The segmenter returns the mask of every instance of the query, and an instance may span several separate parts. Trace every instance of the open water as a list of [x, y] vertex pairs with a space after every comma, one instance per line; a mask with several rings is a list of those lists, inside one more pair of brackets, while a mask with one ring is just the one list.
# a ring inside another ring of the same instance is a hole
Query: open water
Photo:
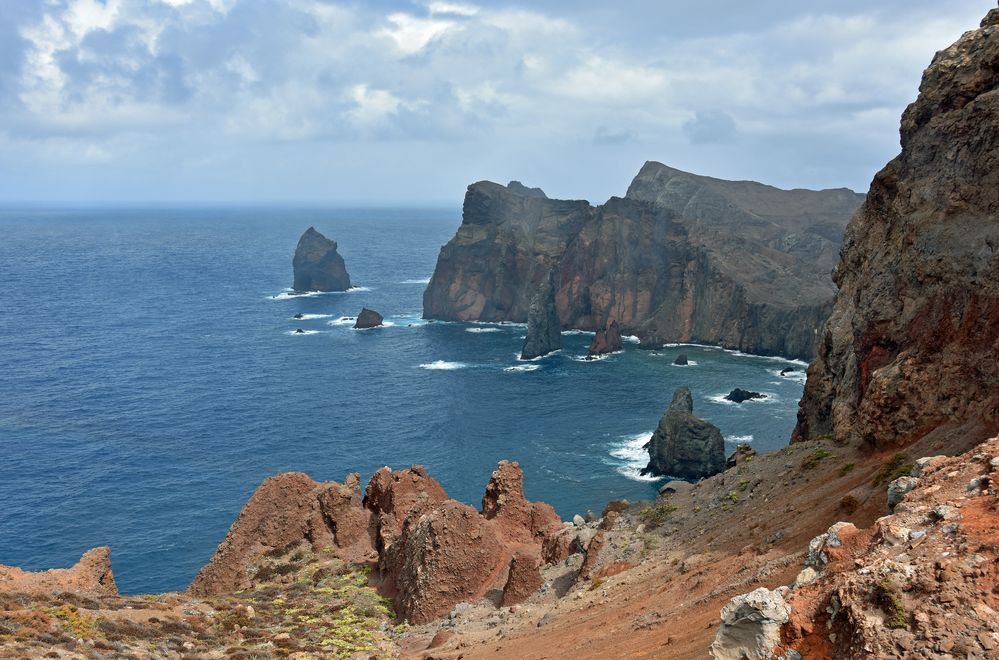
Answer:
[[[184, 589], [210, 555], [259, 481], [280, 471], [301, 470], [320, 480], [338, 480], [356, 470], [365, 481], [378, 467], [423, 464], [452, 496], [477, 506], [496, 461], [505, 458], [522, 463], [527, 497], [550, 502], [565, 519], [616, 498], [651, 499], [659, 482], [637, 476], [648, 455], [641, 449], [680, 384], [692, 387], [696, 413], [721, 427], [730, 450], [740, 441], [766, 452], [787, 444], [802, 388], [803, 364], [690, 345], [641, 351], [635, 343], [601, 361], [581, 362], [591, 335], [566, 332], [563, 351], [534, 362], [518, 361], [524, 327], [421, 321], [422, 294], [441, 248], [461, 222], [458, 209], [344, 209], [264, 208], [0, 209], [0, 562], [34, 570], [71, 565], [91, 546], [110, 545], [115, 576], [123, 593]], [[298, 236], [310, 225], [337, 241], [357, 290], [344, 293], [291, 297], [291, 260]], [[385, 314], [387, 327], [358, 332], [349, 326], [363, 305]], [[767, 400], [733, 405], [720, 398], [735, 386], [765, 392]], [[692, 360], [686, 368], [671, 365], [679, 351]]]

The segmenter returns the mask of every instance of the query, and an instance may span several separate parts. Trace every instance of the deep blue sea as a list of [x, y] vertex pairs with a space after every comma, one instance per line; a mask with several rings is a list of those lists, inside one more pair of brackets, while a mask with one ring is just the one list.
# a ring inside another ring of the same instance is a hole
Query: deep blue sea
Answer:
[[[183, 589], [209, 557], [260, 480], [281, 471], [301, 470], [320, 480], [338, 480], [357, 470], [365, 481], [377, 468], [424, 464], [453, 497], [478, 505], [492, 468], [503, 457], [522, 462], [528, 498], [549, 501], [565, 519], [616, 498], [653, 498], [657, 482], [636, 476], [648, 457], [641, 449], [679, 384], [691, 385], [696, 413], [721, 427], [731, 449], [741, 440], [767, 451], [787, 444], [804, 374], [777, 375], [789, 362], [687, 345], [648, 352], [628, 343], [624, 352], [593, 363], [580, 361], [591, 336], [567, 332], [562, 352], [528, 364], [517, 360], [524, 327], [421, 321], [421, 296], [439, 250], [460, 223], [459, 210], [262, 209], [258, 208], [0, 210], [0, 563], [38, 569], [71, 565], [91, 546], [110, 544], [115, 577], [124, 593]], [[291, 259], [299, 236], [310, 225], [338, 241], [356, 291], [293, 298], [285, 292], [292, 280]], [[364, 305], [380, 311], [392, 325], [356, 332], [343, 317], [355, 316]], [[720, 400], [734, 386], [767, 392], [769, 400], [735, 405]], [[670, 364], [682, 350], [693, 362], [686, 368]]]

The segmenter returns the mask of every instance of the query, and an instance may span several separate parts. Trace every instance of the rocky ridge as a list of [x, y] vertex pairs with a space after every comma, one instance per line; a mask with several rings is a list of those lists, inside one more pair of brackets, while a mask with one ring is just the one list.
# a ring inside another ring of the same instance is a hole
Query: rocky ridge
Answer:
[[834, 292], [829, 276], [846, 222], [863, 197], [844, 189], [823, 191], [785, 191], [752, 182], [731, 182], [691, 174], [649, 161], [633, 181], [625, 198], [613, 198], [597, 208], [584, 201], [551, 200], [538, 190], [527, 195], [523, 186], [478, 182], [468, 187], [463, 208], [463, 221], [454, 238], [442, 248], [435, 271], [424, 295], [424, 317], [448, 321], [526, 321], [533, 294], [551, 269], [557, 268], [556, 304], [563, 327], [597, 331], [614, 317], [624, 333], [635, 334], [646, 344], [683, 341], [710, 343], [757, 353], [809, 359], [814, 355], [815, 330], [828, 313]]
[[834, 278], [839, 290], [832, 314], [823, 329], [816, 359], [810, 367], [794, 435], [799, 439], [830, 435], [870, 447], [901, 446], [927, 435], [981, 440], [999, 429], [999, 373], [995, 357], [999, 350], [999, 67], [999, 10], [992, 9], [978, 29], [964, 34], [955, 44], [937, 53], [923, 76], [918, 98], [905, 110], [901, 122], [901, 153], [876, 175], [864, 205], [850, 223]]

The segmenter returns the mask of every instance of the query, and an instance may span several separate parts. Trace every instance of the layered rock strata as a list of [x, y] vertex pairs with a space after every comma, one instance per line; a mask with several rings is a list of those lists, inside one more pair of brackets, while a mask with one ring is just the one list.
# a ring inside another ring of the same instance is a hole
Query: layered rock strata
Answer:
[[724, 451], [724, 439], [719, 429], [710, 423], [693, 415], [693, 401], [688, 386], [683, 386], [675, 392], [670, 406], [661, 419], [647, 446], [650, 457], [649, 465], [640, 472], [644, 475], [671, 476], [686, 479], [700, 479], [724, 471], [726, 466], [726, 459]]
[[711, 343], [753, 352], [811, 359], [817, 327], [828, 314], [834, 291], [829, 276], [846, 222], [863, 197], [844, 189], [823, 191], [781, 190], [753, 182], [732, 182], [698, 176], [649, 161], [634, 180], [625, 198], [613, 198], [597, 208], [587, 202], [549, 199], [535, 188], [529, 195], [522, 186], [481, 182], [470, 185], [465, 197], [462, 226], [443, 249], [423, 300], [425, 318], [461, 321], [526, 321], [533, 295], [550, 270], [557, 267], [556, 304], [563, 327], [597, 331], [614, 317], [624, 333], [637, 334], [646, 345], [678, 340]]
[[344, 260], [337, 250], [338, 246], [336, 242], [329, 239], [310, 226], [302, 235], [297, 245], [293, 260], [294, 290], [299, 292], [314, 291], [346, 291], [352, 286], [346, 269]]
[[834, 309], [822, 332], [817, 359], [810, 367], [794, 436], [801, 440], [831, 434], [839, 440], [876, 447], [907, 444], [932, 432], [941, 437], [972, 434], [979, 440], [999, 428], [999, 254], [999, 55], [999, 10], [992, 10], [976, 31], [968, 32], [950, 47], [938, 53], [924, 73], [917, 100], [906, 109], [901, 120], [901, 153], [875, 176], [863, 207], [850, 223], [834, 278], [839, 289]]

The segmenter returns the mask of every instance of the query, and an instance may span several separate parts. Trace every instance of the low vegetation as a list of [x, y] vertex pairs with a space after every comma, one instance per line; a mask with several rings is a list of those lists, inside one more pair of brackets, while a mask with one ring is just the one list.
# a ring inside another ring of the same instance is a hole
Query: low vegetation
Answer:
[[883, 484], [888, 483], [900, 477], [911, 475], [913, 464], [908, 462], [908, 458], [903, 452], [898, 452], [891, 457], [888, 462], [883, 465], [881, 470], [876, 475], [874, 480], [875, 484]]
[[810, 455], [801, 462], [801, 470], [810, 470], [816, 468], [820, 463], [822, 461], [833, 456], [833, 454], [824, 448], [817, 449]]
[[669, 502], [656, 502], [640, 510], [639, 516], [642, 521], [648, 528], [653, 529], [660, 527], [666, 523], [672, 513], [678, 510], [677, 506]]

